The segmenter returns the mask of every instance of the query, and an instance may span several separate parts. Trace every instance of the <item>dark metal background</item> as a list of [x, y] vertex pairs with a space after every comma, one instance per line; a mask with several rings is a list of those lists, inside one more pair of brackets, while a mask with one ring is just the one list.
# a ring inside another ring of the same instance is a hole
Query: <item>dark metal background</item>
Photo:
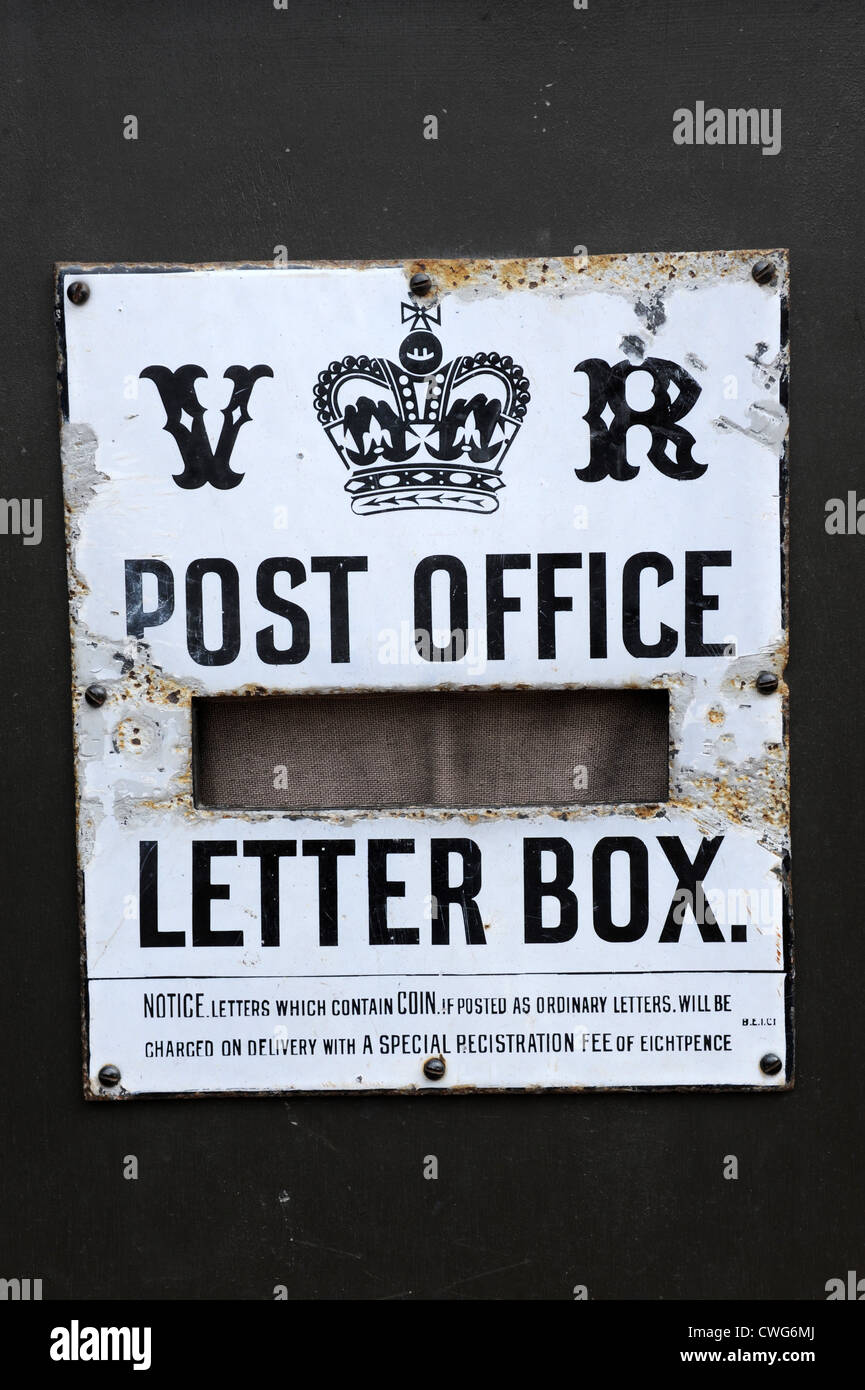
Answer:
[[[1, 31], [4, 243], [0, 495], [44, 498], [44, 539], [38, 548], [0, 535], [3, 1152], [0, 1277], [42, 1278], [44, 1298], [268, 1298], [283, 1283], [292, 1298], [568, 1298], [578, 1282], [595, 1298], [822, 1298], [827, 1279], [865, 1268], [862, 1047], [865, 976], [861, 612], [865, 538], [825, 535], [825, 500], [865, 486], [861, 156], [865, 135], [860, 73], [865, 14], [859, 0], [591, 0], [585, 12], [565, 0], [291, 0], [286, 12], [266, 0], [6, 0]], [[68, 632], [52, 310], [53, 261], [266, 260], [281, 243], [297, 258], [568, 254], [787, 245], [791, 250], [791, 537], [793, 886], [797, 933], [797, 1088], [790, 1094], [355, 1097], [86, 1105], [81, 1096]], [[768, 158], [756, 147], [675, 147], [672, 111], [695, 105], [782, 107], [782, 153]], [[439, 115], [439, 141], [421, 138], [425, 114]], [[124, 115], [138, 115], [139, 140], [123, 140]], [[423, 1180], [424, 1155], [439, 1157], [439, 1180]], [[739, 1180], [723, 1180], [724, 1155], [739, 1157]], [[123, 1180], [123, 1157], [138, 1156], [139, 1180]]]

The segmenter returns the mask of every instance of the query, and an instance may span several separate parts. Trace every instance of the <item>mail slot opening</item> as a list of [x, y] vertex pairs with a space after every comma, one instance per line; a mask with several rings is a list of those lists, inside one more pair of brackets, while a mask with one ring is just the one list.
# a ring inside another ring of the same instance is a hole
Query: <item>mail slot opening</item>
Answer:
[[654, 803], [668, 799], [669, 699], [667, 691], [514, 690], [198, 698], [193, 701], [194, 804], [213, 809], [293, 811], [427, 807], [465, 809]]

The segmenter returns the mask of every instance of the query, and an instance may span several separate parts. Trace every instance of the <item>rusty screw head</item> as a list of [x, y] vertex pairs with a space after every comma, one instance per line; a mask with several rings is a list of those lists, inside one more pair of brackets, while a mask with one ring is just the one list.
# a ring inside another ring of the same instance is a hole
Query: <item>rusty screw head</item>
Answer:
[[107, 1087], [113, 1087], [119, 1084], [121, 1077], [120, 1069], [115, 1064], [105, 1064], [100, 1070], [98, 1074], [98, 1079], [101, 1085]]
[[781, 1060], [775, 1053], [768, 1053], [762, 1057], [760, 1064], [760, 1068], [763, 1073], [768, 1076], [777, 1075], [781, 1070], [783, 1065]]
[[423, 1074], [428, 1080], [435, 1081], [441, 1080], [445, 1076], [446, 1065], [442, 1056], [435, 1056], [426, 1060], [423, 1066]]
[[79, 281], [75, 281], [70, 284], [67, 289], [67, 298], [74, 304], [80, 306], [87, 302], [90, 296], [90, 288], [86, 283]]
[[93, 684], [86, 689], [85, 694], [85, 699], [89, 705], [97, 708], [103, 705], [107, 698], [107, 690], [103, 685], [97, 684]]
[[417, 296], [424, 296], [428, 294], [432, 288], [432, 281], [430, 276], [424, 272], [417, 272], [411, 276], [409, 284], [410, 291]]
[[760, 258], [752, 267], [752, 277], [757, 284], [762, 285], [766, 285], [770, 284], [775, 280], [776, 270], [774, 263], [767, 258]]
[[777, 675], [770, 671], [762, 671], [758, 675], [755, 681], [755, 687], [761, 694], [770, 694], [777, 690], [779, 682]]

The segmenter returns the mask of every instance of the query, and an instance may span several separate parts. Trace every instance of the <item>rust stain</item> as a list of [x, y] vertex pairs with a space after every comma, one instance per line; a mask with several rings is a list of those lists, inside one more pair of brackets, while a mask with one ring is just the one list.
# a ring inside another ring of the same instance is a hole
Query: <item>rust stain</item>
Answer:
[[727, 251], [632, 253], [612, 253], [584, 256], [517, 257], [504, 260], [424, 257], [412, 259], [295, 261], [276, 265], [272, 260], [232, 262], [59, 263], [54, 267], [58, 294], [61, 275], [115, 272], [171, 272], [186, 273], [244, 269], [269, 270], [276, 274], [299, 270], [353, 269], [359, 272], [401, 268], [407, 279], [422, 270], [433, 280], [431, 299], [442, 293], [539, 290], [562, 294], [594, 287], [607, 291], [626, 292], [638, 297], [645, 292], [661, 294], [678, 282], [690, 287], [706, 280], [748, 276], [756, 259], [773, 259], [782, 291], [787, 289], [787, 251], [783, 248], [758, 248]]
[[504, 260], [419, 258], [404, 263], [407, 277], [423, 271], [433, 280], [433, 294], [465, 290], [535, 290], [544, 288], [565, 293], [589, 283], [605, 290], [618, 289], [638, 294], [642, 291], [663, 291], [680, 279], [686, 284], [709, 277], [749, 276], [754, 262], [762, 257], [775, 261], [780, 281], [786, 285], [787, 251], [780, 248], [713, 252], [612, 253], [580, 257], [556, 256], [508, 259]]
[[766, 759], [755, 771], [741, 772], [733, 777], [704, 775], [693, 776], [689, 781], [699, 795], [672, 798], [668, 804], [676, 809], [697, 812], [710, 805], [732, 823], [751, 827], [768, 826], [783, 830], [787, 827], [789, 819], [789, 788], [783, 765], [774, 759]]

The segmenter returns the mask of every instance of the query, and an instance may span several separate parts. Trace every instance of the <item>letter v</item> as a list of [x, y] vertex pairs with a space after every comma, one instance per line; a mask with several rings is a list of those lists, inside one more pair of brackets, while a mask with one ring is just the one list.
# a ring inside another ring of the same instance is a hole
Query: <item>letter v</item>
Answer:
[[[183, 489], [196, 489], [208, 483], [221, 491], [236, 487], [245, 475], [230, 470], [230, 458], [241, 426], [251, 419], [247, 408], [254, 384], [260, 377], [274, 377], [273, 369], [261, 364], [251, 368], [232, 366], [223, 375], [234, 383], [231, 398], [222, 412], [223, 422], [216, 450], [211, 447], [204, 421], [205, 411], [198, 398], [195, 386], [196, 380], [209, 375], [201, 366], [186, 363], [175, 371], [161, 365], [151, 365], [140, 372], [140, 379], [151, 379], [157, 387], [166, 415], [164, 429], [171, 434], [177, 444], [184, 466], [182, 473], [173, 475], [176, 484]], [[191, 420], [190, 426], [182, 422], [184, 413]]]

